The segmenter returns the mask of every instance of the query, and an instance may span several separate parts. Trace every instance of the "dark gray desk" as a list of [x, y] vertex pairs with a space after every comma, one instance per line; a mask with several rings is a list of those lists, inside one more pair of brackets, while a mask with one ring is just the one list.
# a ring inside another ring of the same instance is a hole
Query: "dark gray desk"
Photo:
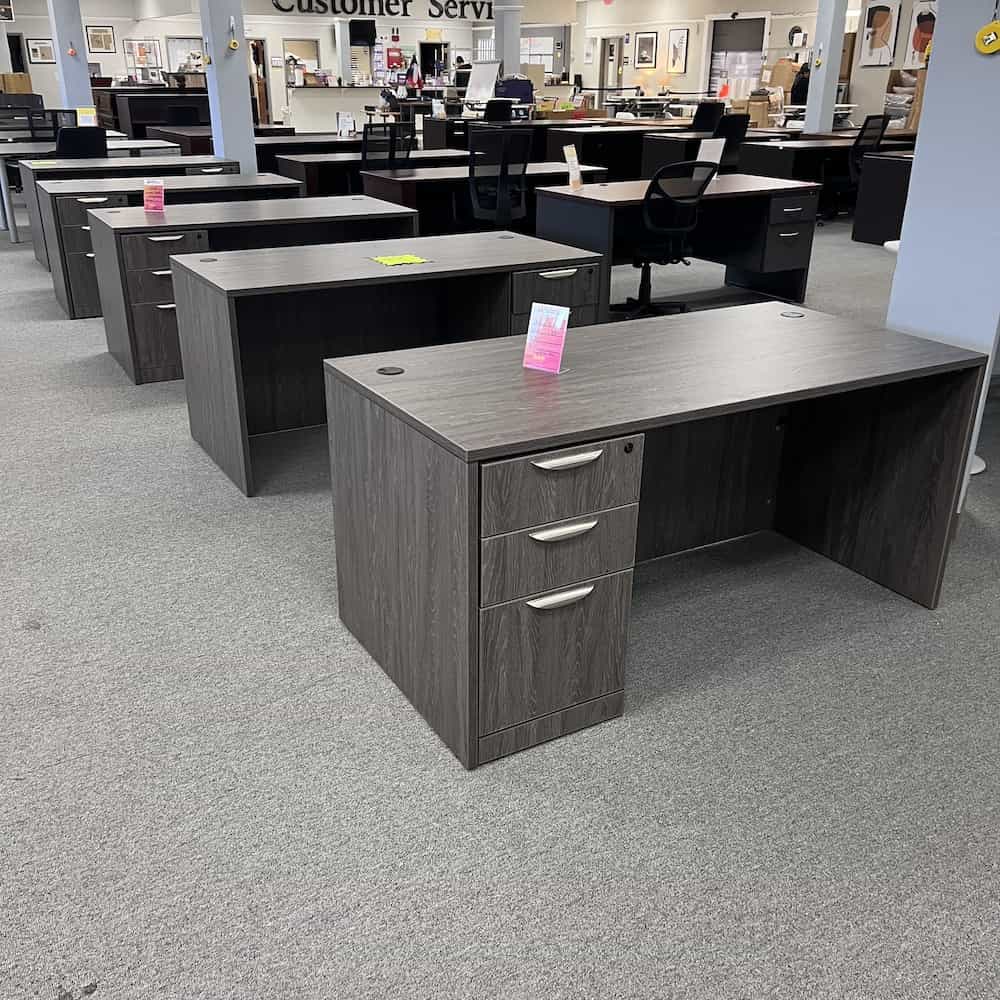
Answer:
[[[71, 319], [100, 315], [100, 302], [93, 249], [87, 215], [90, 209], [117, 208], [142, 204], [144, 181], [142, 177], [51, 180], [37, 183], [41, 221], [51, 266], [52, 278], [56, 297]], [[164, 176], [165, 198], [167, 205], [192, 203], [298, 197], [301, 185], [291, 179], [269, 174], [244, 175], [239, 173], [204, 176]]]
[[[213, 254], [211, 261], [198, 254], [172, 257], [173, 280], [192, 436], [246, 495], [256, 492], [251, 437], [325, 423], [322, 360], [326, 357], [411, 346], [488, 338], [525, 331], [532, 300], [548, 302], [560, 295], [572, 302], [575, 323], [591, 322], [595, 313], [598, 256], [524, 236], [501, 232]], [[373, 260], [376, 256], [404, 254], [423, 256], [428, 263], [388, 267]]]
[[646, 135], [660, 131], [675, 131], [676, 127], [671, 125], [652, 124], [637, 120], [613, 126], [593, 126], [559, 130], [548, 134], [546, 159], [550, 161], [564, 161], [563, 146], [574, 145], [580, 162], [605, 167], [610, 181], [635, 179], [641, 177], [643, 142]]
[[[690, 238], [693, 256], [726, 265], [726, 283], [801, 303], [805, 295], [820, 187], [815, 184], [736, 174], [716, 177], [702, 199], [697, 226]], [[577, 193], [567, 187], [537, 189], [536, 232], [540, 237], [588, 248], [603, 254], [600, 319], [609, 319], [611, 268], [615, 263], [631, 263], [636, 242], [642, 238], [641, 202], [650, 182], [644, 180], [586, 185]]]
[[[765, 303], [573, 331], [567, 342], [564, 375], [552, 376], [521, 369], [522, 338], [369, 355], [326, 362], [340, 618], [467, 769], [621, 714], [633, 565], [761, 530], [775, 531], [914, 601], [933, 608], [939, 599], [985, 362], [983, 355], [805, 310]], [[403, 370], [398, 376], [379, 374], [386, 365]]]
[[[674, 132], [654, 132], [644, 136], [642, 148], [641, 177], [650, 179], [660, 167], [676, 162], [696, 160], [701, 142], [713, 138], [713, 132], [703, 131], [683, 130]], [[750, 129], [743, 141], [780, 141], [785, 136], [764, 130]], [[728, 155], [723, 162], [723, 168], [730, 158]]]
[[277, 172], [277, 156], [294, 155], [311, 153], [361, 152], [362, 147], [362, 135], [356, 135], [342, 137], [336, 134], [318, 133], [308, 133], [289, 136], [272, 136], [260, 137], [255, 140], [257, 155], [258, 169], [262, 171]]
[[900, 238], [908, 194], [914, 154], [910, 152], [870, 154], [865, 157], [855, 207], [852, 238], [856, 241], [880, 245]]
[[24, 198], [27, 205], [35, 257], [43, 266], [50, 267], [49, 258], [40, 213], [40, 204], [36, 184], [44, 180], [64, 180], [80, 178], [153, 177], [239, 173], [240, 167], [238, 161], [210, 156], [186, 157], [170, 155], [166, 156], [149, 156], [138, 159], [124, 159], [120, 157], [98, 158], [58, 159], [52, 157], [37, 159], [22, 159], [19, 164]]
[[[365, 194], [415, 208], [420, 212], [420, 232], [428, 235], [490, 227], [473, 219], [469, 189], [469, 167], [465, 166], [407, 168], [388, 171], [361, 171]], [[541, 186], [556, 184], [568, 179], [568, 167], [564, 161], [549, 163], [528, 163], [525, 175], [525, 185], [527, 190], [526, 217], [514, 223], [519, 229], [534, 232], [536, 210], [535, 190]], [[605, 179], [607, 172], [606, 168], [582, 164], [581, 173], [585, 181], [595, 182]]]
[[[184, 156], [199, 155], [211, 155], [213, 151], [212, 129], [210, 125], [182, 126], [162, 125], [164, 126], [147, 126], [146, 133], [149, 138], [157, 138], [178, 144]], [[256, 137], [273, 136], [292, 136], [296, 133], [292, 126], [271, 126], [254, 126], [254, 132]]]
[[[850, 138], [826, 138], [788, 141], [745, 142], [740, 146], [739, 167], [743, 173], [782, 178], [815, 181], [821, 181], [826, 174], [848, 175], [848, 158], [855, 141]], [[892, 141], [887, 139], [882, 142], [883, 150], [890, 151], [910, 148], [906, 141]]]
[[88, 215], [109, 351], [136, 384], [183, 378], [170, 264], [171, 255], [195, 251], [210, 253], [237, 250], [391, 238], [417, 235], [417, 212], [362, 196], [170, 205], [162, 215], [148, 214], [140, 207], [91, 211]]
[[[277, 170], [281, 175], [291, 177], [302, 182], [307, 196], [343, 194], [361, 190], [360, 171], [362, 164], [362, 153], [354, 152], [301, 154], [277, 157]], [[420, 168], [446, 166], [462, 166], [468, 163], [469, 155], [466, 150], [444, 149], [414, 150], [409, 154], [409, 164]]]

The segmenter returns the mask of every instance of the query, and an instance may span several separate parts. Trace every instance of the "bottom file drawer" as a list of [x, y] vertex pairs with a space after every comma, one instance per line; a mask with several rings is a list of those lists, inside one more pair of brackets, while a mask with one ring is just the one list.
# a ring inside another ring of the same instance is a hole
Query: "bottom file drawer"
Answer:
[[582, 582], [531, 598], [500, 605], [480, 611], [479, 733], [483, 736], [621, 689], [623, 684], [632, 578], [632, 570]]
[[176, 312], [173, 303], [136, 305], [132, 307], [134, 337], [136, 348], [136, 357], [137, 367], [142, 369], [175, 366], [179, 366], [181, 360]]
[[71, 313], [72, 318], [83, 318], [100, 316], [102, 312], [95, 262], [95, 253], [70, 253], [65, 256], [65, 274], [72, 304]]

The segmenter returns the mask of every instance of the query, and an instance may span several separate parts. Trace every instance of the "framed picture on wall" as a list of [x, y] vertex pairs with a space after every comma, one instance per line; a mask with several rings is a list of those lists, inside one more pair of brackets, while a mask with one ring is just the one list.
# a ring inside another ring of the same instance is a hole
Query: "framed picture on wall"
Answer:
[[860, 24], [862, 35], [862, 48], [859, 66], [892, 66], [894, 58], [900, 11], [900, 0], [867, 0]]
[[93, 54], [111, 54], [116, 52], [116, 42], [113, 26], [97, 26], [89, 25], [85, 27], [88, 51]]
[[54, 64], [56, 63], [53, 41], [49, 38], [37, 38], [35, 39], [26, 39], [26, 43], [29, 63], [36, 64]]
[[668, 73], [677, 75], [686, 73], [687, 69], [689, 33], [689, 28], [673, 28], [668, 31], [668, 52], [666, 69]]
[[9, 0], [0, 0], [0, 22], [14, 22], [14, 14], [13, 3]]
[[906, 51], [903, 63], [904, 69], [918, 69], [926, 66], [926, 50], [932, 39], [936, 24], [937, 8], [937, 0], [917, 0], [913, 7]]
[[634, 67], [639, 68], [655, 68], [657, 56], [657, 42], [658, 36], [656, 32], [637, 32], [635, 38], [635, 50]]

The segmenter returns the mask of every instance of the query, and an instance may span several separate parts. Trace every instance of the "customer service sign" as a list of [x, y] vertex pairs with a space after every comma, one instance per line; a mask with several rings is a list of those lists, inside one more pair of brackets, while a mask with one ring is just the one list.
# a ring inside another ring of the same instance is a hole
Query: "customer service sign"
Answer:
[[375, 18], [404, 18], [408, 17], [473, 21], [489, 20], [493, 18], [493, 5], [491, 0], [272, 0], [273, 7], [284, 14], [307, 14]]

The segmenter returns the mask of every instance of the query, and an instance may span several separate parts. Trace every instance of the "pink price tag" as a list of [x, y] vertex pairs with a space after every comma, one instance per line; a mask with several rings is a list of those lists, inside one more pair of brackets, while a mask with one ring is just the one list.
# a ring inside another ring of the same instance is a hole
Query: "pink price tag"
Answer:
[[146, 179], [144, 182], [144, 211], [154, 213], [164, 213], [164, 184], [162, 179]]
[[560, 373], [570, 311], [569, 307], [533, 303], [530, 318], [523, 360], [523, 367], [550, 373]]

